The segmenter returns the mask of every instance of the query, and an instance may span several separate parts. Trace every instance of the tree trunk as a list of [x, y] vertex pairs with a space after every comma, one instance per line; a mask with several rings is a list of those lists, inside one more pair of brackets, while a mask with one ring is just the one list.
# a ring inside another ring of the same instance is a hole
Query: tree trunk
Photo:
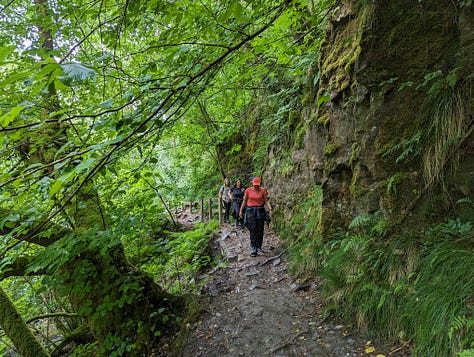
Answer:
[[59, 277], [64, 279], [63, 284], [74, 308], [79, 314], [83, 314], [94, 337], [102, 344], [109, 346], [111, 340], [115, 341], [113, 349], [117, 349], [120, 344], [133, 345], [134, 349], [129, 355], [141, 356], [150, 354], [160, 335], [175, 327], [172, 316], [177, 316], [184, 307], [183, 299], [172, 295], [165, 291], [153, 281], [152, 277], [128, 264], [121, 243], [104, 251], [92, 243], [89, 236], [83, 239], [76, 237], [80, 255], [68, 261]]
[[18, 312], [13, 304], [3, 289], [0, 288], [0, 325], [13, 343], [21, 356], [28, 357], [46, 357], [50, 355], [47, 352], [37, 340]]

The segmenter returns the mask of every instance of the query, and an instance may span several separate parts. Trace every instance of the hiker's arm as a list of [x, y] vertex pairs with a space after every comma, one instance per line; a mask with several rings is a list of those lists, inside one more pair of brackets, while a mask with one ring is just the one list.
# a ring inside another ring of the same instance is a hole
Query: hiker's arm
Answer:
[[239, 217], [242, 218], [243, 216], [243, 211], [245, 208], [247, 203], [248, 197], [247, 195], [244, 195], [244, 198], [242, 203], [241, 206], [239, 214]]
[[270, 217], [272, 217], [272, 207], [270, 202], [267, 196], [265, 194], [265, 203], [269, 211]]

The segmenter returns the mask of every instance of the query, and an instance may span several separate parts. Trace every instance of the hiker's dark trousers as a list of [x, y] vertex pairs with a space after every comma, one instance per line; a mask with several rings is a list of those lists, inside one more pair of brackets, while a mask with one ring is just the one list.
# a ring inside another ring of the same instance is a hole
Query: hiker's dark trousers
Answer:
[[225, 222], [229, 222], [230, 220], [230, 215], [231, 201], [224, 201], [222, 202], [224, 209], [224, 220]]
[[261, 248], [263, 243], [264, 228], [265, 218], [265, 211], [264, 207], [246, 207], [245, 225], [249, 229], [250, 233], [250, 239], [251, 247]]
[[261, 219], [256, 219], [255, 222], [255, 227], [254, 229], [250, 231], [250, 238], [251, 246], [254, 247], [258, 248], [262, 248], [264, 231], [264, 227], [265, 221]]

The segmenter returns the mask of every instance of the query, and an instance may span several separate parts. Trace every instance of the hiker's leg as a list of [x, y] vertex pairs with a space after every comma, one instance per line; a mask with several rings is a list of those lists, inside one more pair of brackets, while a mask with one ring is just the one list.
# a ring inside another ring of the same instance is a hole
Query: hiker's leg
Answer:
[[229, 215], [230, 213], [230, 208], [231, 202], [224, 202], [224, 209], [225, 207], [224, 214], [224, 219], [226, 223], [230, 223]]
[[265, 222], [263, 219], [259, 219], [257, 220], [256, 221], [256, 235], [255, 240], [256, 246], [257, 248], [261, 248], [263, 243], [264, 227]]
[[232, 205], [232, 210], [231, 214], [234, 219], [235, 219], [237, 223], [238, 222], [239, 216], [239, 208], [237, 207], [235, 202], [233, 202]]
[[257, 247], [258, 241], [258, 233], [256, 227], [255, 228], [250, 230], [250, 241], [251, 247]]
[[251, 231], [250, 229], [250, 236], [251, 254], [252, 256], [256, 256], [257, 252], [257, 233], [255, 225], [254, 227]]

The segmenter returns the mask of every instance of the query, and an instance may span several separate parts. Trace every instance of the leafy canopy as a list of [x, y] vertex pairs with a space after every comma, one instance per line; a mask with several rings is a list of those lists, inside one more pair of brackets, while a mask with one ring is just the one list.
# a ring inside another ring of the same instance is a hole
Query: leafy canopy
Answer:
[[[302, 9], [308, 13], [308, 4], [289, 1], [234, 1], [138, 1], [52, 2], [43, 8], [39, 4], [23, 1], [12, 2], [2, 8], [0, 35], [3, 45], [0, 49], [0, 85], [3, 89], [0, 99], [0, 134], [4, 151], [11, 154], [3, 163], [2, 187], [14, 187], [15, 200], [6, 200], [11, 208], [36, 197], [38, 210], [32, 213], [36, 220], [49, 220], [57, 216], [84, 185], [99, 174], [108, 175], [117, 165], [140, 171], [139, 161], [158, 164], [158, 168], [174, 179], [159, 184], [178, 182], [176, 172], [165, 172], [174, 159], [164, 153], [167, 148], [187, 148], [178, 151], [178, 167], [186, 167], [182, 181], [192, 180], [193, 167], [199, 167], [201, 156], [208, 157], [208, 168], [213, 169], [213, 163], [222, 159], [215, 149], [241, 130], [246, 110], [264, 80], [274, 76], [277, 66], [293, 67], [296, 75], [301, 67], [292, 65], [307, 44], [305, 35], [314, 28], [298, 29]], [[55, 150], [55, 156], [33, 160], [24, 159], [52, 145]], [[53, 40], [52, 50], [47, 51], [41, 45], [41, 33], [50, 33]], [[51, 125], [64, 129], [66, 138], [51, 138], [58, 133], [47, 130]], [[241, 150], [241, 145], [232, 145], [224, 150], [229, 154]]]

